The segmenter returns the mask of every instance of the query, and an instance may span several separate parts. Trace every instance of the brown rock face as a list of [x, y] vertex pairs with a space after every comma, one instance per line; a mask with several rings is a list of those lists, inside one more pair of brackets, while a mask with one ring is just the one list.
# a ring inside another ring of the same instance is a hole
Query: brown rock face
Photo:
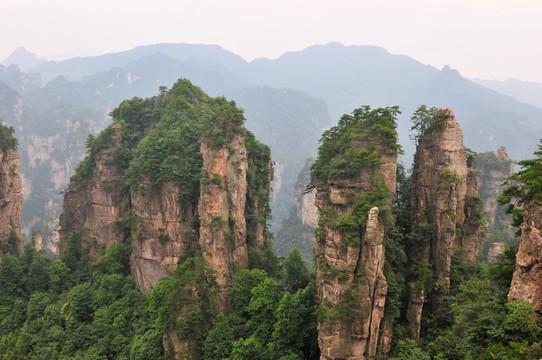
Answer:
[[182, 250], [186, 248], [188, 242], [196, 237], [195, 232], [190, 222], [194, 215], [194, 210], [180, 202], [178, 198], [179, 190], [174, 184], [167, 182], [157, 191], [146, 190], [144, 185], [141, 189], [131, 191], [132, 216], [136, 224], [132, 230], [133, 247], [132, 260], [132, 275], [139, 289], [143, 291], [150, 291], [159, 279], [170, 276], [177, 266], [178, 260]]
[[520, 300], [527, 301], [537, 313], [542, 314], [542, 219], [542, 203], [533, 201], [524, 203], [523, 216], [522, 233], [519, 248], [516, 257], [516, 267], [511, 284], [511, 288], [508, 297], [509, 301], [515, 301]]
[[[440, 292], [447, 292], [450, 286], [450, 271], [454, 249], [460, 249], [468, 262], [475, 262], [478, 251], [478, 240], [481, 229], [480, 221], [482, 213], [478, 207], [477, 186], [476, 176], [472, 168], [467, 165], [462, 131], [451, 109], [444, 108], [437, 111], [446, 116], [444, 126], [433, 130], [430, 136], [420, 138], [415, 156], [411, 193], [412, 221], [415, 231], [421, 238], [421, 248], [410, 249], [410, 259], [414, 265], [423, 260], [434, 264], [437, 279], [442, 285]], [[409, 321], [408, 331], [413, 339], [419, 338], [421, 313], [424, 302], [424, 290], [411, 288], [407, 317]]]
[[110, 164], [115, 146], [121, 143], [120, 125], [113, 125], [110, 134], [112, 145], [98, 152], [95, 156], [95, 168], [89, 177], [85, 178], [75, 177], [71, 179], [64, 200], [64, 209], [60, 218], [59, 245], [61, 253], [67, 245], [70, 233], [76, 230], [81, 232], [83, 246], [87, 247], [93, 256], [111, 244], [123, 242], [125, 237], [124, 230], [119, 224], [123, 219], [124, 214], [129, 208], [129, 198], [121, 186], [124, 181], [123, 174], [119, 174], [116, 168]]
[[0, 150], [0, 239], [3, 245], [7, 240], [14, 229], [20, 240], [18, 246], [21, 250], [23, 246], [23, 242], [21, 238], [20, 223], [23, 200], [19, 162], [17, 150], [13, 149], [9, 149], [5, 151]]
[[[391, 323], [387, 325], [383, 332], [380, 331], [387, 291], [387, 283], [383, 272], [384, 260], [384, 228], [379, 217], [379, 209], [374, 207], [369, 211], [365, 227], [359, 231], [345, 230], [331, 223], [337, 219], [347, 216], [352, 211], [356, 200], [373, 189], [375, 177], [381, 179], [393, 193], [396, 187], [396, 154], [383, 151], [377, 169], [362, 168], [358, 178], [353, 180], [329, 181], [317, 181], [316, 205], [320, 212], [319, 227], [320, 235], [315, 243], [314, 250], [317, 260], [317, 292], [323, 316], [318, 325], [321, 359], [374, 359], [377, 353], [381, 354], [379, 343], [383, 344], [384, 348], [388, 347], [391, 334]], [[362, 148], [364, 144], [356, 144]]]
[[247, 156], [247, 150], [244, 144], [245, 135], [236, 135], [229, 145], [216, 150], [206, 145], [204, 141], [201, 142], [201, 151], [203, 159], [203, 168], [209, 176], [209, 183], [201, 188], [200, 199], [198, 205], [198, 211], [200, 215], [200, 236], [199, 243], [212, 269], [216, 271], [217, 277], [217, 282], [222, 288], [220, 307], [222, 311], [226, 311], [229, 297], [229, 290], [234, 268], [242, 269], [248, 267], [247, 230], [245, 218], [245, 210], [247, 195], [247, 183], [246, 172], [248, 167]]

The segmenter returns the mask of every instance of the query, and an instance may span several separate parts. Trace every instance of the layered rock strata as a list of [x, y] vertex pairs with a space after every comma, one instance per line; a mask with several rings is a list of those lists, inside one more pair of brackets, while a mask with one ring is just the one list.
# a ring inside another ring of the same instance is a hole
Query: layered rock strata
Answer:
[[[414, 160], [411, 194], [412, 220], [415, 234], [419, 237], [418, 244], [410, 249], [409, 256], [414, 269], [422, 264], [433, 264], [436, 278], [440, 286], [438, 293], [446, 293], [450, 286], [450, 273], [452, 262], [452, 257], [457, 249], [461, 250], [468, 263], [473, 263], [477, 258], [479, 237], [482, 226], [482, 216], [481, 203], [477, 193], [477, 181], [474, 171], [467, 163], [462, 131], [451, 109], [443, 108], [437, 110], [436, 116], [441, 118], [441, 126], [435, 126], [429, 134], [424, 134], [419, 140]], [[409, 304], [406, 316], [408, 321], [407, 331], [410, 337], [416, 339], [420, 336], [422, 310], [426, 299], [424, 286], [414, 280], [410, 285], [410, 293]]]

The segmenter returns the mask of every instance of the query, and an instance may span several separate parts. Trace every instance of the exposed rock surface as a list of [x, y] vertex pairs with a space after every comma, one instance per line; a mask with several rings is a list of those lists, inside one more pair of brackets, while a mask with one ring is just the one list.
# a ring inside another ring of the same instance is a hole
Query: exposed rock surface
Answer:
[[[460, 249], [468, 262], [475, 262], [478, 251], [478, 240], [482, 226], [481, 221], [482, 213], [477, 192], [477, 183], [474, 171], [467, 163], [462, 131], [451, 109], [443, 108], [436, 112], [445, 118], [443, 126], [434, 128], [431, 133], [420, 138], [414, 160], [411, 194], [412, 222], [415, 226], [414, 231], [420, 236], [421, 242], [419, 248], [410, 249], [410, 259], [414, 266], [422, 261], [434, 264], [436, 279], [441, 285], [439, 293], [446, 293], [450, 286], [450, 270], [455, 249]], [[409, 308], [407, 312], [408, 324], [407, 331], [413, 339], [419, 338], [421, 313], [425, 299], [423, 289], [414, 289], [411, 285]]]
[[523, 300], [531, 304], [533, 310], [542, 315], [542, 213], [542, 203], [537, 201], [531, 201], [524, 204], [523, 215], [522, 233], [518, 251], [516, 258], [516, 269], [514, 273], [508, 298], [511, 301]]
[[83, 245], [89, 249], [92, 255], [97, 254], [109, 245], [115, 243], [123, 243], [125, 235], [123, 229], [119, 224], [123, 219], [124, 214], [129, 208], [130, 199], [122, 189], [123, 175], [118, 172], [115, 166], [110, 165], [114, 148], [121, 143], [121, 136], [120, 125], [112, 125], [110, 137], [113, 144], [98, 152], [94, 157], [95, 167], [89, 177], [73, 176], [64, 198], [64, 210], [60, 218], [60, 224], [61, 228], [59, 232], [60, 240], [59, 246], [61, 251], [66, 247], [71, 231], [77, 231], [81, 233]]
[[295, 191], [294, 198], [297, 217], [300, 219], [302, 224], [308, 225], [313, 228], [317, 227], [318, 217], [318, 209], [315, 204], [315, 199], [316, 191], [314, 190], [305, 193], [305, 188], [310, 181], [310, 166], [314, 161], [308, 159], [302, 171], [299, 175], [295, 185]]
[[149, 292], [161, 277], [169, 277], [176, 267], [180, 255], [190, 238], [195, 236], [195, 229], [189, 224], [194, 215], [194, 210], [189, 206], [183, 206], [178, 199], [179, 190], [174, 184], [167, 182], [157, 191], [145, 190], [145, 186], [131, 192], [132, 215], [135, 223], [132, 230], [133, 245], [132, 262], [132, 275], [139, 289]]
[[223, 147], [217, 150], [206, 145], [204, 141], [201, 142], [201, 151], [203, 159], [203, 168], [210, 177], [218, 180], [201, 187], [201, 193], [198, 205], [198, 212], [200, 216], [200, 235], [199, 242], [209, 263], [209, 266], [217, 273], [217, 281], [223, 290], [221, 294], [220, 309], [226, 312], [229, 295], [229, 287], [235, 268], [242, 269], [248, 267], [247, 230], [245, 216], [245, 211], [247, 192], [247, 185], [246, 172], [248, 167], [247, 156], [247, 150], [244, 143], [244, 136], [236, 135], [227, 148]]
[[23, 204], [23, 200], [20, 171], [19, 166], [19, 157], [16, 149], [8, 149], [4, 151], [0, 149], [0, 239], [3, 246], [10, 236], [13, 229], [20, 239], [16, 247], [22, 249], [23, 243], [21, 236], [20, 226], [21, 214]]
[[[320, 211], [319, 227], [321, 235], [313, 248], [317, 259], [317, 293], [324, 315], [318, 326], [321, 359], [375, 359], [380, 341], [384, 347], [389, 347], [391, 324], [387, 325], [383, 332], [380, 331], [387, 291], [387, 283], [383, 271], [385, 257], [383, 244], [384, 236], [384, 227], [379, 220], [379, 208], [373, 207], [368, 214], [365, 228], [354, 231], [344, 231], [331, 224], [324, 214], [334, 213], [335, 219], [347, 215], [352, 211], [355, 200], [372, 190], [375, 178], [382, 179], [392, 193], [396, 189], [396, 152], [382, 151], [379, 164], [375, 170], [363, 166], [357, 179], [336, 181], [332, 180], [318, 180], [316, 184], [316, 205]], [[358, 142], [357, 147], [362, 148], [366, 145]]]

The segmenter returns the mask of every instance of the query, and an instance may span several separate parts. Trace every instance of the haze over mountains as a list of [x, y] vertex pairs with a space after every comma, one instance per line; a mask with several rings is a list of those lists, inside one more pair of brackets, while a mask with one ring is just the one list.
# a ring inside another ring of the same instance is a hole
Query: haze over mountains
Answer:
[[542, 135], [542, 110], [490, 89], [463, 77], [455, 70], [446, 67], [440, 70], [403, 55], [392, 55], [383, 48], [371, 46], [345, 46], [335, 43], [310, 47], [302, 51], [287, 53], [275, 60], [260, 59], [249, 62], [215, 45], [157, 44], [117, 53], [58, 61], [44, 61], [19, 49], [1, 64], [18, 61], [23, 72], [14, 67], [0, 67], [0, 119], [16, 128], [16, 135], [20, 140], [21, 164], [26, 186], [25, 199], [33, 199], [23, 210], [23, 225], [24, 229], [51, 227], [59, 213], [61, 191], [85, 151], [83, 147], [88, 132], [97, 132], [109, 123], [108, 113], [121, 101], [135, 96], [144, 97], [154, 95], [160, 86], [170, 87], [178, 78], [186, 77], [212, 96], [224, 95], [245, 109], [246, 126], [263, 142], [271, 146], [275, 167], [275, 178], [272, 205], [275, 231], [293, 203], [293, 185], [307, 158], [314, 155], [322, 130], [336, 123], [341, 115], [365, 104], [375, 107], [399, 105], [402, 112], [397, 129], [408, 160], [413, 152], [413, 143], [408, 140], [410, 114], [421, 104], [438, 107], [452, 107], [464, 132], [466, 146], [475, 151], [488, 151], [504, 145], [515, 159], [528, 158]]

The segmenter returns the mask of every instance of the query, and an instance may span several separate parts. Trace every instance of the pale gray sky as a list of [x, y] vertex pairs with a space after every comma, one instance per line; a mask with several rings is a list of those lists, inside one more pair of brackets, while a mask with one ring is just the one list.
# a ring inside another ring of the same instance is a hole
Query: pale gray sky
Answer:
[[347, 45], [378, 45], [395, 54], [404, 54], [439, 68], [447, 64], [461, 72], [463, 76], [503, 80], [509, 78], [542, 82], [542, 0], [536, 0], [266, 0], [89, 0], [0, 0], [0, 59], [4, 59], [18, 47], [23, 46], [28, 50], [46, 58], [76, 49], [95, 49], [105, 53], [129, 49], [137, 46], [162, 42], [216, 44], [249, 60], [260, 57], [275, 58], [288, 51], [301, 50], [307, 46], [337, 41]]

